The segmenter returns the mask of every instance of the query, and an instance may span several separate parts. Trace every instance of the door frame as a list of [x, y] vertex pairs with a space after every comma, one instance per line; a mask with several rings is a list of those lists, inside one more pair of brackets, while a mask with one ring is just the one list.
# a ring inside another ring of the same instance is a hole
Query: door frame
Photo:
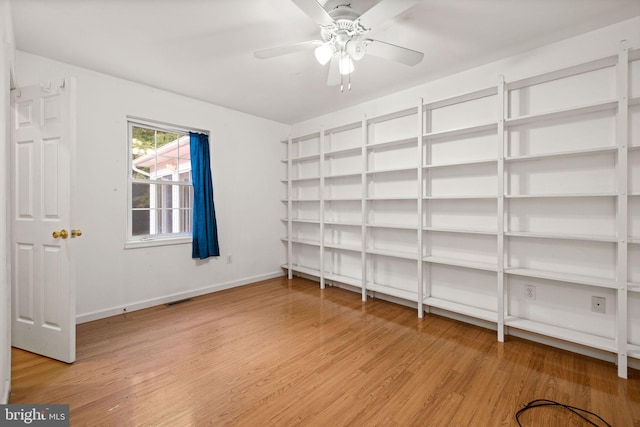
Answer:
[[4, 201], [0, 203], [4, 208], [1, 214], [3, 219], [0, 225], [4, 230], [6, 238], [0, 249], [0, 263], [0, 287], [1, 304], [0, 311], [0, 343], [2, 366], [0, 366], [0, 404], [8, 403], [11, 387], [11, 332], [12, 293], [11, 270], [12, 257], [10, 250], [11, 246], [12, 232], [10, 216], [12, 206], [10, 194], [10, 155], [11, 133], [10, 123], [11, 111], [11, 90], [17, 86], [16, 80], [13, 56], [9, 45], [2, 43], [0, 54], [2, 62], [0, 90], [0, 97], [2, 104], [0, 108], [2, 116], [0, 120], [2, 124], [0, 128], [4, 142], [1, 146], [4, 171], [0, 182], [2, 186], [0, 193]]

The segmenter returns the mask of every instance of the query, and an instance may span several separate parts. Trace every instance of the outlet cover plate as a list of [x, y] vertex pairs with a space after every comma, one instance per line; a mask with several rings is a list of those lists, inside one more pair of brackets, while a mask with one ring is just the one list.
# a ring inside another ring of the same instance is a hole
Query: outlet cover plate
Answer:
[[525, 299], [535, 301], [536, 299], [536, 287], [531, 285], [525, 285]]
[[591, 301], [591, 311], [597, 313], [606, 314], [606, 298], [602, 297], [592, 296]]

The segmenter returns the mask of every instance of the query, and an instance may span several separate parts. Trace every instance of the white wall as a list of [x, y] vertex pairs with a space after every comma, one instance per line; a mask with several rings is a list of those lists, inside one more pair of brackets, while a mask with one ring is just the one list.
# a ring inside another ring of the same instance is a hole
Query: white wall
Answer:
[[[289, 127], [285, 125], [37, 56], [17, 51], [16, 68], [23, 86], [74, 75], [77, 80], [77, 210], [73, 215], [71, 227], [81, 229], [84, 235], [73, 242], [77, 265], [77, 313], [79, 322], [90, 320], [190, 296], [280, 275], [282, 247], [279, 232], [281, 209], [279, 179], [279, 141], [289, 134]], [[210, 131], [211, 161], [221, 257], [201, 261], [191, 259], [191, 244], [125, 250], [127, 215], [127, 119], [128, 115]], [[227, 264], [227, 255], [232, 255], [232, 264]]]
[[8, 177], [7, 172], [9, 168], [9, 106], [10, 70], [14, 61], [14, 40], [10, 6], [8, 0], [0, 0], [0, 14], [1, 20], [0, 38], [1, 42], [0, 51], [0, 170], [0, 227], [1, 233], [5, 236], [0, 243], [0, 404], [7, 403], [10, 389], [11, 361], [11, 332], [10, 325], [11, 301], [9, 244], [8, 207], [7, 203], [8, 195]]

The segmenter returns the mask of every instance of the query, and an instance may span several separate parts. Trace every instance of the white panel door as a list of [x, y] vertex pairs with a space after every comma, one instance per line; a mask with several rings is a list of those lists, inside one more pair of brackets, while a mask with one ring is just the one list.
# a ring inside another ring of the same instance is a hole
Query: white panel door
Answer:
[[12, 346], [69, 363], [75, 361], [75, 277], [72, 260], [71, 199], [72, 176], [71, 172], [74, 142], [73, 80], [58, 85], [32, 86], [12, 91], [11, 185], [12, 237]]

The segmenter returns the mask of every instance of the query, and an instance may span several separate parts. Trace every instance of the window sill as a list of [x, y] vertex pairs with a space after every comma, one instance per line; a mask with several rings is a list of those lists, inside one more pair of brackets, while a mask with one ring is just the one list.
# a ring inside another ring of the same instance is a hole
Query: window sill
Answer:
[[133, 249], [153, 247], [186, 244], [191, 244], [192, 240], [192, 236], [185, 236], [183, 237], [169, 237], [171, 238], [163, 237], [153, 238], [142, 240], [133, 240], [125, 242], [124, 249]]

